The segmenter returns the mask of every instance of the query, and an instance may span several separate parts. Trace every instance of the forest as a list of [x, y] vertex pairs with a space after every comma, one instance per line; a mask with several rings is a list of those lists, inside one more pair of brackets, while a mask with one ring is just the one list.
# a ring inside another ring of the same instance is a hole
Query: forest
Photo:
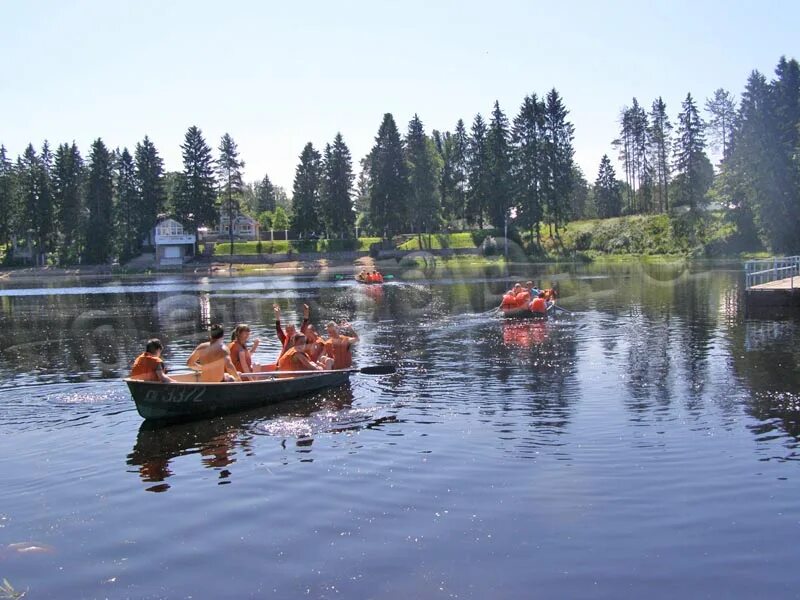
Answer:
[[[618, 113], [619, 136], [609, 142], [609, 152], [598, 159], [598, 170], [590, 182], [574, 161], [575, 132], [564, 97], [555, 89], [525, 96], [511, 118], [496, 101], [487, 117], [478, 112], [469, 123], [457, 118], [452, 131], [427, 130], [416, 113], [402, 132], [391, 113], [384, 114], [370, 152], [355, 164], [341, 132], [320, 150], [309, 141], [300, 153], [291, 192], [272, 184], [268, 175], [250, 184], [243, 180], [244, 163], [232, 135], [225, 134], [214, 150], [197, 126], [188, 127], [181, 147], [182, 171], [166, 171], [158, 150], [147, 135], [132, 148], [110, 148], [98, 137], [83, 154], [75, 143], [29, 145], [13, 159], [0, 144], [0, 248], [6, 265], [21, 264], [15, 253], [27, 247], [36, 265], [59, 265], [124, 263], [142, 252], [148, 233], [161, 216], [173, 216], [190, 232], [218, 224], [221, 215], [251, 214], [263, 229], [289, 229], [294, 239], [348, 239], [367, 234], [391, 241], [399, 235], [507, 229], [533, 255], [541, 252], [545, 236], [558, 247], [573, 221], [612, 218], [628, 215], [662, 215], [670, 236], [703, 245], [710, 219], [726, 223], [731, 249], [800, 253], [800, 66], [795, 59], [780, 58], [771, 78], [753, 70], [739, 96], [722, 88], [703, 101], [688, 93], [672, 117], [661, 96], [643, 104], [635, 97]], [[720, 157], [714, 165], [708, 155]]]

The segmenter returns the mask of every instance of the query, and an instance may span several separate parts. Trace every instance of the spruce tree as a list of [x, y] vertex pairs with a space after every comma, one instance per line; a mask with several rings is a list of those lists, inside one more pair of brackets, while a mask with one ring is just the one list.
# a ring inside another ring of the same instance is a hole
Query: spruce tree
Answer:
[[[17, 171], [22, 212], [21, 227], [29, 246], [34, 251], [34, 260], [36, 264], [43, 264], [45, 255], [52, 247], [52, 238], [54, 222], [53, 213], [53, 205], [49, 172], [42, 157], [37, 154], [33, 146], [29, 144], [24, 152], [22, 157], [18, 159]], [[50, 151], [45, 144], [45, 158]]]
[[214, 169], [214, 163], [211, 149], [203, 138], [202, 132], [197, 126], [191, 126], [186, 132], [184, 142], [181, 146], [183, 162], [183, 171], [175, 201], [175, 211], [176, 217], [187, 231], [195, 233], [201, 225], [212, 228], [218, 223], [219, 215], [216, 205], [216, 179]]
[[113, 219], [113, 196], [112, 157], [102, 140], [98, 138], [92, 145], [89, 160], [86, 197], [88, 216], [85, 235], [84, 262], [88, 264], [103, 264], [108, 262], [113, 255], [114, 224]]
[[5, 146], [0, 145], [0, 244], [7, 247], [11, 239], [15, 222], [16, 204], [15, 175], [14, 166], [8, 157]]
[[453, 136], [453, 141], [451, 155], [453, 186], [453, 196], [452, 211], [454, 219], [464, 221], [467, 202], [469, 139], [463, 119], [458, 119]]
[[620, 215], [621, 211], [622, 200], [619, 183], [616, 177], [616, 174], [608, 155], [604, 155], [601, 160], [597, 177], [594, 187], [594, 196], [598, 217], [605, 218], [616, 217]]
[[[144, 229], [141, 208], [141, 197], [139, 193], [140, 180], [137, 176], [137, 171], [134, 159], [125, 147], [116, 160], [116, 187], [115, 222], [119, 237], [120, 262], [126, 262], [139, 254], [144, 237], [140, 232]], [[154, 220], [149, 227], [154, 226]]]
[[82, 253], [84, 238], [83, 214], [84, 210], [84, 163], [77, 146], [74, 142], [70, 145], [65, 143], [59, 146], [56, 152], [53, 170], [53, 179], [54, 201], [56, 216], [60, 231], [60, 239], [58, 251], [60, 264], [75, 264], [79, 259]]
[[540, 242], [540, 224], [543, 218], [543, 211], [541, 194], [545, 169], [544, 138], [544, 104], [538, 100], [536, 93], [525, 97], [518, 113], [514, 120], [512, 131], [512, 189], [514, 196], [514, 204], [517, 209], [517, 221], [521, 226], [529, 231], [531, 242], [535, 239], [538, 246]]
[[256, 209], [257, 213], [268, 212], [274, 212], [276, 208], [275, 189], [267, 174], [265, 174], [263, 179], [257, 184], [256, 191]]
[[416, 113], [409, 123], [405, 144], [405, 152], [409, 185], [409, 210], [411, 225], [419, 237], [424, 232], [429, 232], [438, 228], [441, 200], [440, 189], [437, 183], [440, 168], [440, 164], [432, 142], [425, 133], [423, 124]]
[[355, 218], [353, 203], [353, 183], [355, 178], [353, 172], [351, 154], [340, 133], [337, 134], [332, 145], [326, 145], [322, 168], [322, 179], [320, 209], [320, 216], [328, 236], [340, 238], [354, 236]]
[[319, 233], [321, 229], [320, 217], [321, 157], [319, 152], [315, 149], [310, 141], [305, 146], [300, 156], [300, 161], [296, 169], [293, 185], [292, 208], [293, 216], [291, 224], [292, 231], [299, 237]]
[[702, 203], [706, 192], [710, 186], [713, 173], [709, 173], [710, 163], [705, 153], [705, 143], [704, 124], [701, 118], [696, 104], [690, 93], [682, 103], [682, 110], [678, 116], [678, 125], [675, 138], [673, 152], [676, 177], [676, 203], [688, 206], [693, 211]]
[[555, 228], [555, 236], [559, 237], [559, 226], [565, 223], [569, 217], [570, 200], [574, 183], [573, 141], [574, 135], [574, 127], [567, 119], [568, 111], [556, 89], [552, 89], [547, 95], [545, 101], [544, 151], [547, 166], [545, 180], [546, 184], [544, 197], [547, 210], [546, 214], [550, 224]]
[[135, 150], [135, 170], [138, 193], [139, 197], [138, 208], [139, 217], [136, 223], [137, 227], [136, 232], [139, 240], [143, 240], [154, 226], [158, 215], [163, 212], [166, 201], [166, 195], [164, 185], [163, 161], [152, 143], [146, 135], [142, 142], [137, 144]]
[[491, 188], [489, 152], [487, 141], [487, 128], [482, 116], [478, 113], [473, 121], [469, 142], [468, 163], [468, 170], [469, 190], [467, 200], [466, 218], [469, 223], [478, 225], [482, 230], [484, 222], [484, 217], [491, 195]]
[[511, 165], [509, 139], [509, 122], [496, 100], [493, 109], [487, 136], [488, 164], [489, 185], [491, 189], [488, 207], [490, 220], [494, 226], [499, 228], [503, 227], [509, 215], [509, 211], [512, 205], [511, 170]]
[[239, 212], [241, 195], [243, 187], [243, 183], [241, 170], [244, 166], [244, 162], [240, 160], [237, 145], [229, 134], [225, 133], [222, 138], [218, 150], [220, 154], [217, 163], [217, 171], [221, 188], [223, 206], [229, 222], [229, 232], [230, 254], [233, 255], [234, 243], [234, 221]]
[[380, 127], [370, 154], [370, 221], [375, 231], [385, 238], [389, 238], [403, 231], [409, 224], [409, 190], [407, 166], [404, 157], [403, 145], [394, 118], [390, 113], [386, 113]]

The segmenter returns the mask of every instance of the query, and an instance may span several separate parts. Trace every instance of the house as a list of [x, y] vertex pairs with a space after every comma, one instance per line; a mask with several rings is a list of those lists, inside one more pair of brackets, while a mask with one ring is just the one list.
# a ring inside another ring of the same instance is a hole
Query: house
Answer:
[[157, 266], [169, 266], [182, 265], [186, 259], [194, 255], [196, 236], [185, 231], [183, 225], [173, 219], [163, 218], [156, 222], [144, 244], [154, 247], [155, 253], [155, 261]]
[[[236, 213], [233, 220], [233, 236], [235, 240], [244, 241], [258, 240], [258, 232], [259, 226], [257, 221], [250, 216], [240, 213]], [[221, 210], [219, 221], [216, 227], [209, 231], [206, 237], [210, 242], [212, 236], [218, 241], [225, 241], [229, 239], [230, 235], [230, 220], [226, 210]]]

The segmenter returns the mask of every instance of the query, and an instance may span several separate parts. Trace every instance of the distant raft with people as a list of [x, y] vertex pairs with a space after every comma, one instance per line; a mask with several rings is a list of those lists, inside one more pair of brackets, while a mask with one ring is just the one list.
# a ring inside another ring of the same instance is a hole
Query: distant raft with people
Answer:
[[524, 286], [520, 283], [515, 284], [513, 288], [504, 294], [499, 309], [500, 313], [506, 318], [538, 318], [542, 319], [554, 314], [557, 308], [556, 302], [558, 293], [555, 288], [539, 289], [534, 286], [533, 282], [529, 281]]

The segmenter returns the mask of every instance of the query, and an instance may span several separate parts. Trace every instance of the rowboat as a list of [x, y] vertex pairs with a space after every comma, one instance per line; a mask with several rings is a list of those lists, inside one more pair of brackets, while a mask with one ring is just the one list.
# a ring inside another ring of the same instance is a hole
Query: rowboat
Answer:
[[509, 308], [499, 308], [501, 315], [507, 318], [519, 318], [523, 319], [527, 318], [538, 319], [543, 319], [554, 315], [557, 309], [561, 309], [552, 301], [547, 304], [547, 309], [546, 313], [534, 312], [526, 305], [521, 307]]
[[198, 375], [192, 373], [171, 376], [174, 382], [168, 383], [145, 381], [127, 378], [125, 380], [140, 416], [145, 419], [162, 420], [177, 420], [204, 417], [274, 404], [347, 383], [353, 368], [331, 371], [292, 372], [292, 377], [280, 377], [276, 374], [262, 374], [266, 377], [239, 382], [201, 382]]

